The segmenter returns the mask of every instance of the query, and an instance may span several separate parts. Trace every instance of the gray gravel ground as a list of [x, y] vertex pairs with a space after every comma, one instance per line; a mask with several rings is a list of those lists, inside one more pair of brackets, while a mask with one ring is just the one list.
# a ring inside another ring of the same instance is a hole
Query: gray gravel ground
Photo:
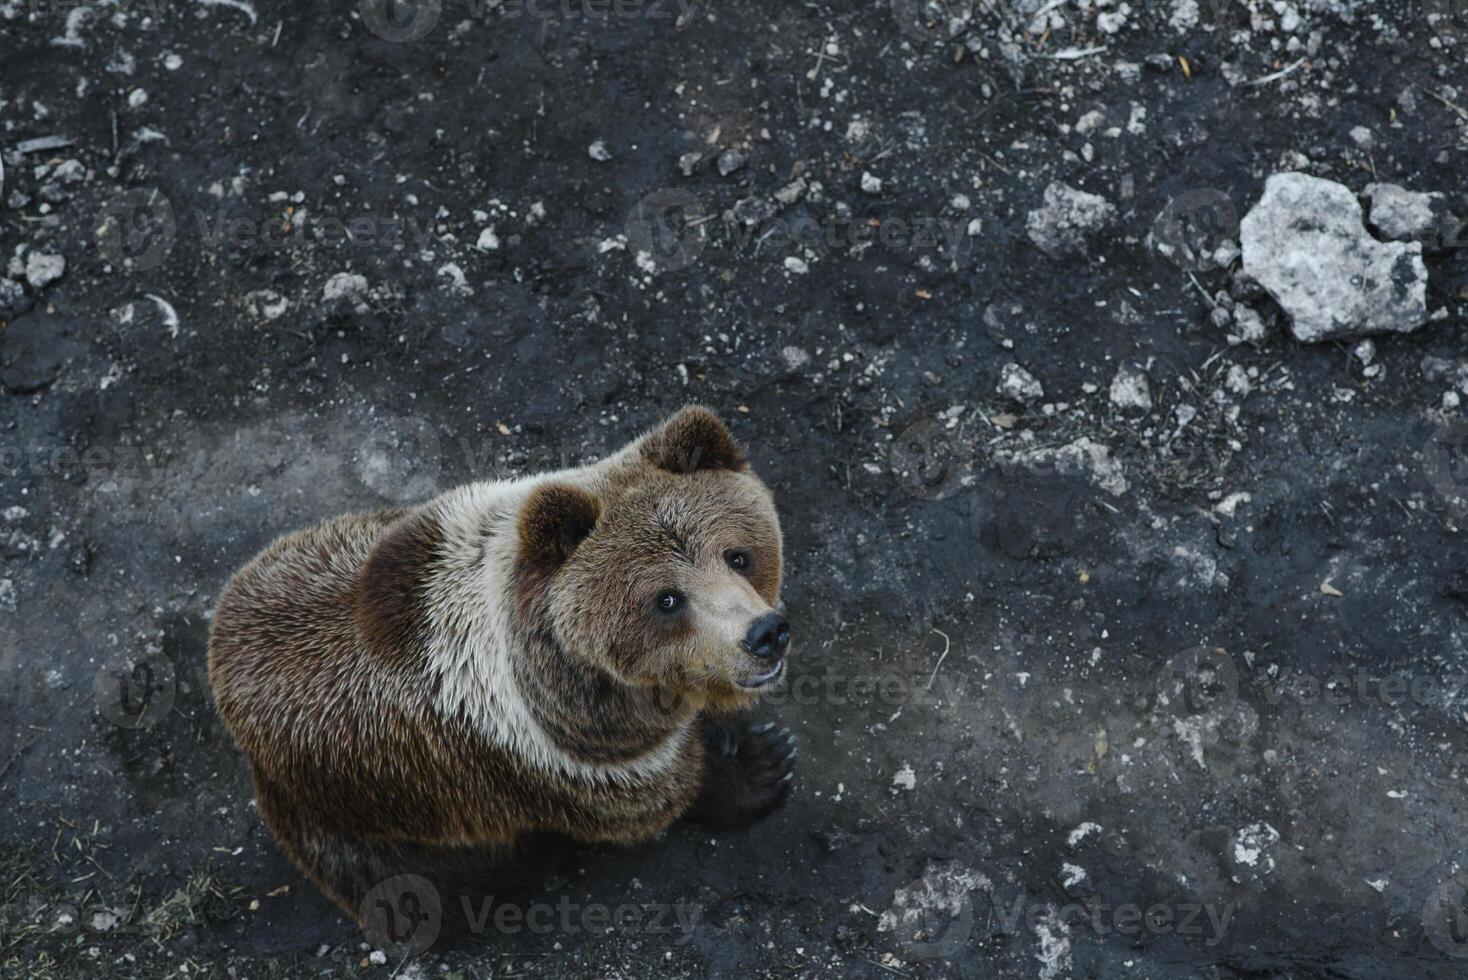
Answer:
[[[1107, 0], [854, 4], [679, 0], [421, 5], [416, 11], [241, 0], [0, 0], [0, 714], [0, 972], [13, 977], [969, 976], [976, 977], [1438, 978], [1468, 974], [1467, 746], [1468, 282], [1468, 15], [1455, 0]], [[785, 517], [797, 659], [763, 713], [799, 732], [802, 760], [791, 804], [750, 833], [715, 837], [685, 827], [637, 850], [581, 849], [547, 870], [539, 929], [496, 918], [480, 935], [407, 959], [369, 943], [278, 854], [252, 806], [247, 774], [209, 704], [203, 657], [211, 606], [229, 573], [277, 534], [341, 511], [416, 500], [459, 482], [596, 458], [688, 400], [713, 404], [748, 444]], [[1285, 211], [1248, 216], [1280, 173], [1307, 173]]]

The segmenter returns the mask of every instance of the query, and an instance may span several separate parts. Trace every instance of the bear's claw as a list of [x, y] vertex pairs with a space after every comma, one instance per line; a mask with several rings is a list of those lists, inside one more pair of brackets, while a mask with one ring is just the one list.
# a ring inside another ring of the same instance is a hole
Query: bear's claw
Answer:
[[705, 782], [700, 798], [691, 815], [713, 825], [729, 828], [745, 827], [778, 808], [789, 795], [794, 775], [794, 764], [798, 754], [797, 737], [788, 727], [777, 727], [771, 722], [741, 726], [722, 726], [706, 732], [705, 739], [711, 750], [706, 756]]

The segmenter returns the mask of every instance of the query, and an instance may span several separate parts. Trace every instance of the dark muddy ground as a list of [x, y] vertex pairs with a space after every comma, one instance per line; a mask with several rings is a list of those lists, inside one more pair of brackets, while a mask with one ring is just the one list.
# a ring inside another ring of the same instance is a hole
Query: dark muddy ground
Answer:
[[[3, 408], [0, 733], [0, 971], [24, 977], [526, 976], [1447, 977], [1465, 973], [1465, 575], [1461, 470], [1424, 455], [1460, 415], [1452, 364], [1464, 351], [1468, 249], [1441, 249], [1428, 258], [1430, 322], [1414, 334], [1377, 336], [1371, 368], [1350, 341], [1301, 346], [1232, 264], [1189, 271], [1159, 253], [1153, 224], [1170, 200], [1200, 191], [1244, 214], [1278, 170], [1444, 193], [1463, 215], [1468, 79], [1448, 0], [955, 4], [949, 25], [881, 4], [458, 4], [384, 22], [370, 4], [0, 0], [0, 247]], [[278, 854], [251, 805], [247, 773], [210, 707], [202, 668], [210, 610], [228, 574], [277, 534], [335, 513], [416, 499], [462, 481], [596, 457], [692, 399], [714, 405], [749, 445], [784, 512], [799, 666], [763, 712], [799, 731], [803, 757], [790, 806], [748, 834], [716, 837], [682, 827], [646, 848], [576, 853], [535, 900], [565, 910], [405, 960], [367, 941]], [[1026, 221], [1053, 180], [1102, 196], [1117, 215], [1087, 249], [1052, 258], [1029, 241]], [[1153, 405], [1145, 414], [1112, 407], [1109, 388], [1122, 363], [1145, 370]], [[1229, 344], [1232, 297], [1263, 314], [1264, 338]], [[995, 392], [1011, 360], [1044, 386], [1025, 404]], [[609, 928], [596, 909], [635, 908]]]

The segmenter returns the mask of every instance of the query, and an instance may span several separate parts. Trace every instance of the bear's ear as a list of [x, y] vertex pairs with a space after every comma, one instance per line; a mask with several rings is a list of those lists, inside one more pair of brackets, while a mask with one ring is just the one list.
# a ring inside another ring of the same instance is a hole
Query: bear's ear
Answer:
[[713, 412], [703, 406], [689, 406], [680, 410], [642, 439], [639, 447], [642, 457], [658, 468], [677, 473], [690, 473], [700, 470], [721, 469], [744, 471], [749, 466], [745, 454], [725, 425]]
[[433, 564], [437, 560], [443, 536], [440, 524], [431, 513], [420, 511], [403, 514], [382, 533], [366, 561], [357, 581], [357, 622], [366, 643], [384, 656], [408, 656], [419, 650], [428, 637], [427, 594]]
[[563, 564], [594, 528], [600, 513], [600, 506], [596, 498], [586, 491], [566, 483], [552, 482], [540, 485], [532, 491], [522, 507], [517, 521], [518, 541], [518, 557], [523, 567], [544, 572], [553, 570]]

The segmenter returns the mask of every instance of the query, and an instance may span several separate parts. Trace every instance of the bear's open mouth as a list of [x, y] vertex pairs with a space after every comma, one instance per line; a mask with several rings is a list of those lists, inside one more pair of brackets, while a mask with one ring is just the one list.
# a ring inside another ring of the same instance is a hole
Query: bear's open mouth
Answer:
[[749, 689], [759, 689], [774, 683], [783, 673], [785, 666], [785, 661], [781, 660], [776, 666], [764, 674], [747, 680], [742, 680], [738, 682], [740, 686]]

